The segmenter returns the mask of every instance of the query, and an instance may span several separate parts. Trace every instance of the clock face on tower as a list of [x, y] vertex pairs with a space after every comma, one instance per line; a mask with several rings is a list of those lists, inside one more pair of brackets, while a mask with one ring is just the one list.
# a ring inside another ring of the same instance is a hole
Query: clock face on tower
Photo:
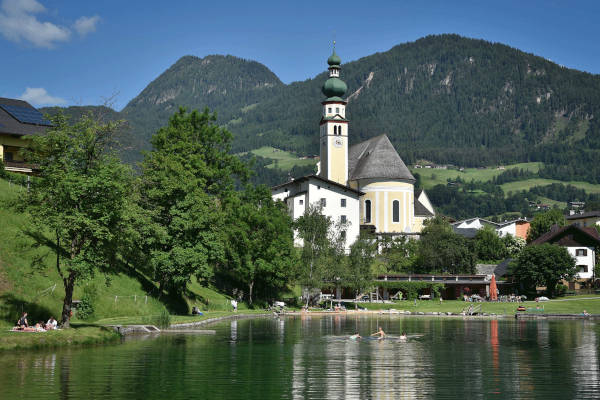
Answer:
[[334, 139], [334, 146], [339, 148], [340, 147], [343, 145], [343, 139], [338, 137]]

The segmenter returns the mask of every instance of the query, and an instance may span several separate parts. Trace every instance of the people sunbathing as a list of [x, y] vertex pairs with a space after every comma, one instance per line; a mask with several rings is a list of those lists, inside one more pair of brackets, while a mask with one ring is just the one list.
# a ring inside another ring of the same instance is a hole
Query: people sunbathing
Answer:
[[27, 319], [27, 314], [25, 311], [17, 322], [16, 326], [12, 328], [12, 331], [33, 332], [45, 332], [49, 330], [54, 330], [58, 329], [58, 324], [55, 318], [52, 315], [49, 320], [45, 323], [42, 321], [40, 321], [33, 326], [30, 326]]

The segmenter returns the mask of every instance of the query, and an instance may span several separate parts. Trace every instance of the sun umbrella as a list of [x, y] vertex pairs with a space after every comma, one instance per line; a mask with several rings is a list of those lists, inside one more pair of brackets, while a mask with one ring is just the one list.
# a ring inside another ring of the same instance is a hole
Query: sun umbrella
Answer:
[[496, 301], [497, 299], [497, 294], [498, 294], [496, 281], [495, 276], [496, 275], [492, 275], [491, 281], [490, 284], [490, 298], [492, 301]]

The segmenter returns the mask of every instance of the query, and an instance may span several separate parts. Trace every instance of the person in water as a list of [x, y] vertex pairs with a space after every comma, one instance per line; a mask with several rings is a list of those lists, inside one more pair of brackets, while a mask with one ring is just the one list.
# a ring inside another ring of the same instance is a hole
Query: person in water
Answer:
[[385, 338], [386, 334], [385, 333], [381, 327], [378, 327], [378, 331], [372, 334], [371, 336], [378, 336], [380, 340], [381, 339]]
[[401, 342], [402, 341], [406, 341], [407, 340], [407, 336], [406, 332], [403, 332], [400, 337]]
[[362, 338], [357, 331], [355, 334], [350, 336], [350, 339], [355, 340], [362, 339]]

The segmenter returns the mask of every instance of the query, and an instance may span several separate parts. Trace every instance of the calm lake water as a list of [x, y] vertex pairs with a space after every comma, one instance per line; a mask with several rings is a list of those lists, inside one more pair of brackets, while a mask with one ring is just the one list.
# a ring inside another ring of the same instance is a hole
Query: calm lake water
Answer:
[[[336, 316], [276, 319], [259, 319], [222, 322], [211, 327], [217, 331], [216, 335], [177, 334], [131, 338], [121, 344], [88, 348], [2, 353], [0, 357], [0, 399], [344, 399], [407, 399], [420, 398], [451, 399], [600, 399], [599, 325], [589, 321], [531, 321], [404, 318], [396, 316], [376, 317]], [[390, 335], [398, 337], [405, 330], [410, 337], [406, 343], [397, 339], [353, 341], [347, 337], [357, 331], [364, 336], [376, 331], [378, 324]]]

